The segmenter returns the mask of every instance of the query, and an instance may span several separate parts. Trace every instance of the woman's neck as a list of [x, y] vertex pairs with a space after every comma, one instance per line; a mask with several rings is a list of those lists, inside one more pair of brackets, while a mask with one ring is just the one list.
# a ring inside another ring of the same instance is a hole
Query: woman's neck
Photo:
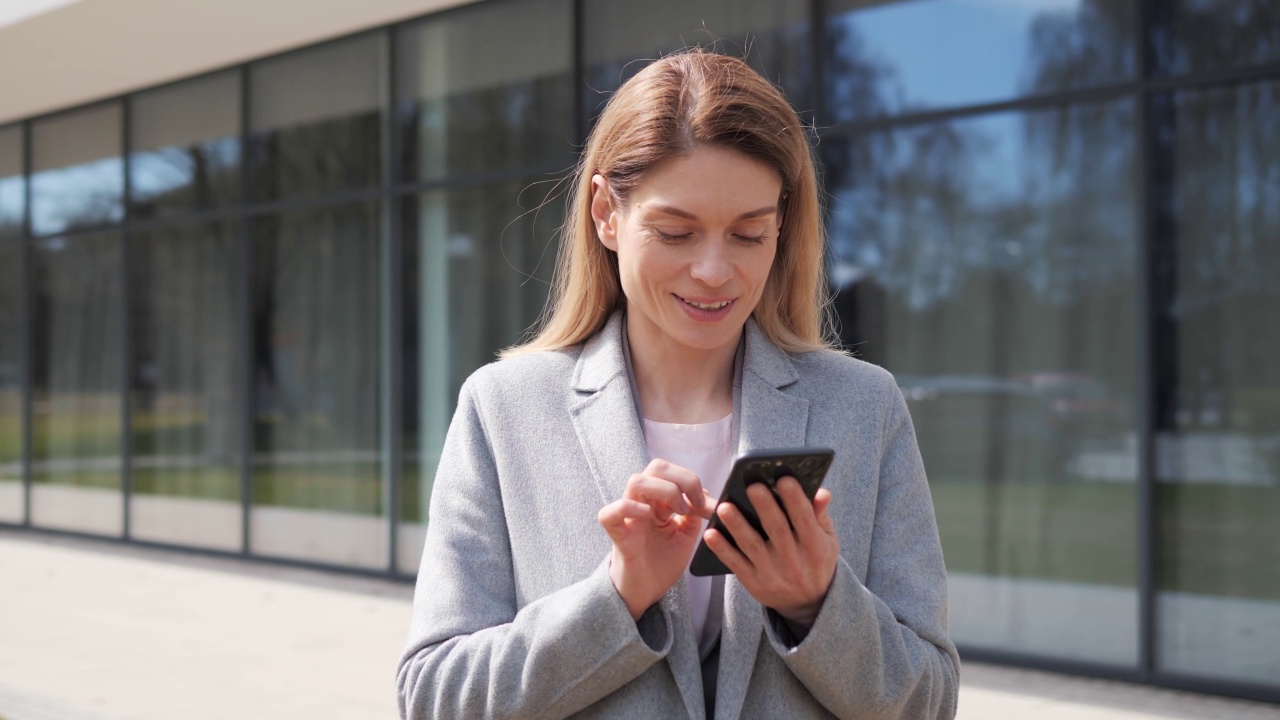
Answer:
[[716, 348], [704, 350], [679, 345], [667, 337], [649, 337], [652, 333], [638, 323], [628, 323], [626, 329], [635, 381], [645, 418], [657, 422], [692, 424], [716, 422], [732, 412], [734, 367], [738, 341]]

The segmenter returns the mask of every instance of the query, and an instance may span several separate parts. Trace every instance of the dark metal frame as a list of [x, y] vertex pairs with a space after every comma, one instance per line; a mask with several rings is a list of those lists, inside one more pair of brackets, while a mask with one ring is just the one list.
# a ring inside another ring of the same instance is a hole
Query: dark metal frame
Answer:
[[[0, 522], [0, 528], [21, 528], [30, 532], [144, 546], [208, 556], [240, 557], [264, 564], [317, 569], [409, 582], [415, 577], [399, 570], [398, 543], [403, 487], [402, 391], [405, 385], [403, 309], [404, 291], [402, 201], [428, 190], [480, 186], [565, 170], [560, 165], [499, 170], [424, 182], [406, 180], [403, 169], [396, 65], [402, 28], [476, 10], [474, 5], [463, 5], [147, 88], [154, 89], [226, 72], [238, 73], [240, 108], [240, 200], [232, 206], [195, 212], [176, 218], [136, 220], [131, 203], [131, 93], [20, 120], [25, 177], [20, 300], [21, 363], [23, 520], [17, 524]], [[253, 554], [251, 533], [255, 404], [252, 310], [255, 290], [252, 221], [255, 217], [370, 200], [381, 201], [380, 282], [380, 403], [383, 499], [389, 544], [387, 567], [377, 570]], [[32, 242], [37, 239], [31, 215], [34, 125], [45, 118], [119, 102], [122, 128], [123, 215], [122, 222], [57, 234], [73, 236], [109, 228], [121, 230], [123, 361], [121, 467], [124, 530], [120, 538], [36, 527], [31, 523], [34, 449], [34, 290]], [[131, 537], [133, 358], [130, 237], [138, 231], [217, 221], [235, 228], [236, 328], [242, 535], [239, 553]], [[961, 647], [967, 659], [1280, 703], [1280, 688], [1161, 671], [1157, 656], [1158, 560], [1159, 537], [1154, 449], [1157, 401], [1152, 363], [1159, 355], [1157, 263], [1170, 249], [1156, 217], [1154, 181], [1157, 159], [1150, 130], [1152, 98], [1171, 91], [1280, 79], [1280, 63], [1156, 78], [1148, 26], [1165, 7], [1162, 0], [1137, 0], [1133, 42], [1137, 70], [1132, 80], [1044, 95], [898, 115], [865, 118], [825, 127], [820, 124], [828, 118], [826, 62], [827, 0], [808, 0], [816, 135], [823, 140], [946, 120], [1130, 98], [1135, 104], [1135, 168], [1132, 180], [1138, 205], [1134, 312], [1141, 326], [1135, 345], [1138, 451], [1136, 547], [1138, 560], [1136, 587], [1139, 612], [1137, 665], [1127, 667], [975, 647]], [[258, 63], [375, 33], [383, 33], [386, 73], [382, 170], [377, 186], [266, 202], [252, 202], [251, 70]], [[592, 121], [585, 107], [585, 0], [568, 0], [572, 22], [573, 133], [580, 148]], [[522, 0], [486, 0], [486, 6]]]
[[[251, 220], [246, 213], [240, 212], [236, 218], [237, 298], [239, 323], [237, 329], [239, 345], [238, 361], [239, 401], [238, 410], [241, 422], [240, 447], [241, 556], [252, 557], [251, 533], [254, 441], [256, 416], [256, 390], [254, 356], [253, 316], [254, 294], [256, 289]], [[249, 63], [239, 67], [240, 133], [240, 201], [236, 209], [246, 204], [245, 199], [250, 197], [249, 186], [252, 178], [250, 148], [251, 136], [251, 95], [250, 91], [251, 69]]]
[[132, 477], [133, 435], [132, 431], [133, 385], [133, 295], [131, 277], [133, 266], [131, 247], [132, 188], [131, 155], [132, 146], [131, 119], [132, 96], [126, 96], [120, 101], [122, 169], [123, 178], [121, 199], [123, 214], [120, 231], [121, 315], [121, 392], [120, 465], [123, 514], [121, 534], [125, 540], [131, 538], [132, 501], [133, 488]]
[[21, 287], [21, 311], [23, 315], [20, 321], [22, 340], [21, 392], [22, 416], [22, 449], [23, 515], [21, 526], [30, 529], [32, 508], [34, 435], [33, 363], [33, 347], [34, 329], [32, 321], [34, 297], [32, 274], [33, 262], [30, 240], [32, 233], [31, 214], [33, 157], [32, 124], [29, 120], [22, 123], [24, 190], [23, 233], [20, 239]]
[[[1136, 339], [1134, 378], [1138, 437], [1137, 516], [1138, 670], [1140, 680], [1153, 681], [1158, 671], [1156, 622], [1158, 578], [1156, 574], [1157, 552], [1159, 548], [1155, 480], [1155, 449], [1154, 374], [1147, 371], [1155, 355], [1152, 316], [1158, 306], [1152, 295], [1151, 269], [1159, 239], [1153, 233], [1154, 227], [1149, 221], [1154, 202], [1154, 193], [1150, 180], [1149, 100], [1145, 93], [1137, 95], [1135, 107], [1137, 130], [1135, 173], [1136, 193], [1139, 208], [1135, 264], [1135, 315], [1139, 328]], [[1138, 0], [1135, 47], [1139, 83], [1150, 77], [1154, 64], [1146, 33], [1152, 0]]]
[[[381, 203], [380, 263], [382, 280], [380, 348], [383, 392], [379, 406], [383, 446], [382, 475], [388, 537], [388, 567], [392, 575], [399, 574], [399, 529], [403, 459], [403, 406], [401, 402], [403, 384], [403, 330], [402, 295], [403, 279], [401, 217], [398, 200], [389, 199]], [[385, 37], [386, 65], [388, 69], [385, 88], [387, 103], [383, 125], [383, 145], [385, 152], [383, 167], [382, 186], [387, 194], [391, 196], [403, 163], [398, 120], [399, 106], [396, 76], [399, 54], [399, 33], [394, 29], [387, 29]]]

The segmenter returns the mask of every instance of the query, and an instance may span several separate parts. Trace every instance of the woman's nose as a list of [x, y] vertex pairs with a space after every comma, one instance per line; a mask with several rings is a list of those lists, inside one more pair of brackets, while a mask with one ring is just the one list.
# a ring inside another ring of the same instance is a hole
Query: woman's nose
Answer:
[[711, 287], [717, 287], [729, 281], [733, 274], [733, 267], [725, 250], [719, 242], [704, 243], [707, 247], [700, 251], [692, 266], [691, 273], [693, 278]]

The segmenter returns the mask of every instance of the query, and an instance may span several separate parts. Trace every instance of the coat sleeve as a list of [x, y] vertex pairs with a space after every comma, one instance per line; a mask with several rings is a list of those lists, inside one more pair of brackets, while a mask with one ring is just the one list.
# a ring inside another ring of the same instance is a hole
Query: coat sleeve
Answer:
[[588, 577], [517, 609], [512, 554], [493, 454], [485, 433], [473, 377], [464, 387], [446, 438], [430, 505], [430, 522], [416, 586], [410, 632], [397, 668], [398, 707], [401, 719], [481, 717], [490, 718], [563, 717], [584, 708], [636, 678], [668, 653], [672, 640], [670, 619], [660, 604], [634, 622], [607, 575], [607, 558]]
[[839, 560], [829, 592], [811, 630], [797, 645], [788, 634], [784, 624], [771, 617], [764, 625], [772, 647], [820, 703], [840, 718], [911, 719], [950, 719], [956, 714], [959, 677], [959, 656], [947, 633], [947, 579], [931, 497], [911, 420], [902, 394], [894, 385], [884, 440], [867, 577], [859, 579], [843, 557]]

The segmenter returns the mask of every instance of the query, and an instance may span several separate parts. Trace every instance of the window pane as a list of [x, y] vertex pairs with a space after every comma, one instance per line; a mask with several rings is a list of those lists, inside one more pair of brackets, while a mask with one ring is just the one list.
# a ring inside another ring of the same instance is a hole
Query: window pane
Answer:
[[135, 235], [131, 241], [132, 309], [132, 455], [131, 537], [236, 551], [241, 547], [242, 513], [240, 503], [240, 428], [236, 375], [235, 226], [214, 224], [182, 227]]
[[1135, 22], [1133, 0], [1067, 0], [1031, 2], [991, 2], [987, 0], [937, 0], [882, 2], [875, 0], [834, 0], [827, 24], [828, 98], [833, 119], [838, 122], [858, 118], [1005, 100], [1031, 95], [1041, 95], [1134, 78], [1136, 62], [1132, 39]]
[[50, 234], [122, 220], [123, 164], [120, 154], [122, 137], [120, 105], [114, 103], [69, 113], [34, 123], [32, 127], [33, 161], [31, 223], [35, 234]]
[[1158, 96], [1152, 108], [1162, 165], [1157, 183], [1162, 245], [1157, 364], [1157, 467], [1160, 526], [1159, 662], [1167, 669], [1280, 687], [1280, 363], [1280, 334], [1276, 331], [1280, 308], [1280, 103], [1280, 82]]
[[827, 148], [833, 283], [846, 344], [861, 357], [890, 368], [907, 398], [932, 488], [950, 579], [952, 636], [964, 645], [1134, 666], [1137, 660], [1135, 487], [1137, 443], [1133, 405], [1135, 224], [1133, 107], [1128, 101], [1023, 113], [1004, 113], [864, 135]]
[[1280, 5], [1273, 0], [1173, 0], [1153, 5], [1153, 21], [1149, 28], [1154, 55], [1154, 69], [1157, 74], [1168, 75], [1259, 65], [1280, 61]]
[[583, 51], [586, 73], [585, 113], [592, 119], [601, 111], [610, 94], [653, 59], [691, 45], [715, 46], [719, 52], [746, 57], [752, 66], [784, 89], [792, 105], [803, 113], [812, 109], [815, 98], [812, 62], [812, 40], [809, 32], [808, 3], [785, 0], [586, 0], [583, 5]]
[[327, 44], [251, 65], [251, 126], [252, 198], [260, 201], [343, 190], [377, 187], [380, 181], [382, 150], [382, 114], [385, 103], [385, 42], [383, 34], [370, 34]]
[[256, 381], [251, 539], [253, 552], [351, 565], [386, 568], [388, 532], [382, 493], [379, 421], [379, 207], [373, 203], [265, 217], [254, 223], [254, 372]]
[[21, 457], [23, 439], [21, 357], [23, 343], [21, 331], [21, 294], [22, 290], [21, 241], [23, 228], [24, 186], [22, 162], [22, 133], [20, 125], [0, 129], [0, 521], [22, 522], [24, 509]]
[[19, 522], [23, 520], [24, 505], [21, 461], [23, 436], [21, 358], [22, 345], [21, 324], [21, 286], [22, 274], [20, 244], [0, 239], [0, 521]]
[[519, 3], [477, 6], [402, 28], [397, 48], [399, 105], [397, 119], [402, 139], [403, 179], [410, 182], [514, 168], [552, 164], [568, 166], [573, 160], [572, 11], [568, 0], [527, 0]]
[[139, 94], [131, 99], [131, 141], [130, 190], [134, 219], [171, 216], [185, 212], [215, 209], [235, 202], [238, 196], [240, 163], [240, 84], [238, 71], [230, 71]]
[[22, 234], [25, 208], [25, 185], [23, 165], [23, 156], [22, 129], [19, 125], [0, 129], [0, 243], [20, 238]]
[[121, 268], [120, 239], [117, 233], [93, 233], [70, 238], [52, 237], [32, 243], [33, 323], [32, 367], [33, 381], [33, 458], [32, 523], [40, 526], [119, 536], [124, 528], [120, 473], [121, 423]]
[[547, 198], [551, 184], [536, 178], [514, 183], [425, 193], [403, 202], [403, 225], [405, 229], [404, 352], [404, 454], [402, 506], [399, 543], [399, 570], [415, 574], [423, 547], [428, 500], [445, 433], [463, 380], [475, 369], [495, 359], [495, 353], [518, 342], [543, 310], [557, 254], [557, 231], [563, 215], [562, 197]]

